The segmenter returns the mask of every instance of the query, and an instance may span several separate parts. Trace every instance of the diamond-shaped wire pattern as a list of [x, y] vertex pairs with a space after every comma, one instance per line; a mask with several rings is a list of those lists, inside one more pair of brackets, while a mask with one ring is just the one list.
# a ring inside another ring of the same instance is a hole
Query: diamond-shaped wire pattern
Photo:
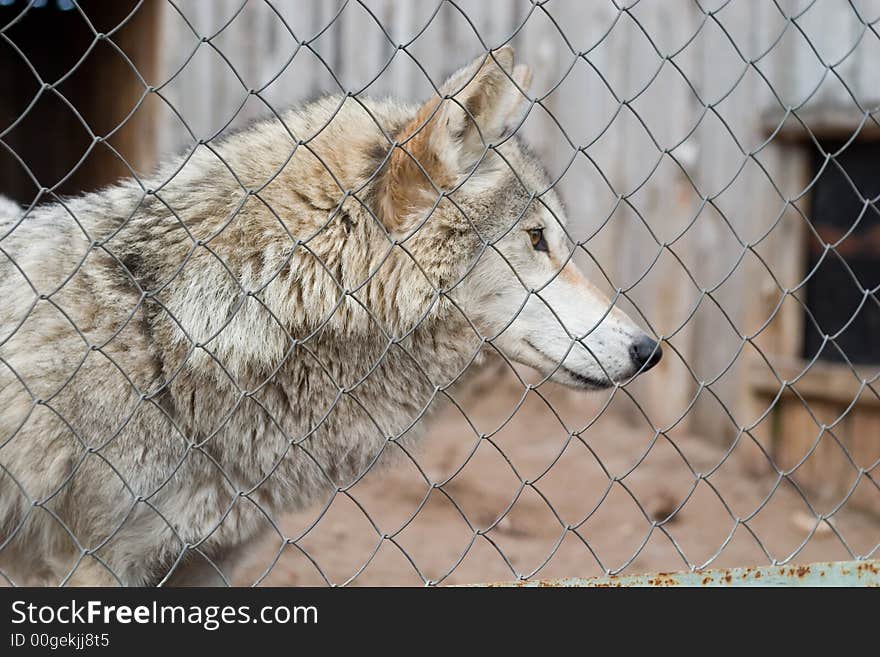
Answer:
[[[250, 0], [143, 0], [117, 4], [17, 1], [1, 3], [0, 48], [20, 73], [7, 91], [0, 129], [4, 173], [30, 187], [15, 203], [0, 196], [0, 269], [0, 573], [7, 584], [436, 584], [876, 557], [880, 543], [880, 370], [844, 351], [838, 340], [862, 313], [880, 318], [879, 283], [851, 264], [862, 240], [877, 272], [880, 187], [847, 169], [853, 143], [870, 143], [880, 128], [880, 3], [867, 1], [660, 1]], [[600, 331], [624, 310], [663, 346], [658, 368], [637, 379], [609, 370]], [[537, 364], [503, 337], [531, 311], [554, 318], [569, 344], [539, 375], [517, 363]], [[825, 262], [837, 267], [860, 301], [832, 330], [818, 322], [804, 291]], [[76, 157], [46, 180], [46, 154], [21, 136], [48, 102], [64, 113]], [[68, 69], [58, 76], [34, 55], [32, 27], [63, 13], [85, 36]], [[587, 330], [572, 328], [553, 288], [578, 264], [609, 298]], [[826, 173], [838, 175], [861, 210], [831, 237], [811, 218], [810, 199]], [[486, 71], [501, 72], [518, 99], [502, 134], [484, 133], [480, 103], [466, 95]], [[504, 244], [528, 227], [534, 250], [555, 229], [566, 243], [550, 280], [535, 286]], [[517, 281], [518, 300], [499, 327], [467, 295], [486, 294], [504, 277]], [[611, 387], [588, 395], [553, 383], [580, 381], [568, 368], [577, 349], [588, 353]], [[470, 138], [477, 153], [460, 176], [443, 176]], [[548, 169], [537, 187], [518, 138], [529, 144]], [[73, 197], [97, 166], [116, 184]], [[437, 125], [457, 116], [464, 122], [443, 151]], [[93, 76], [102, 74], [92, 111], [79, 104]], [[806, 355], [800, 348], [805, 330], [818, 332], [822, 348]], [[137, 89], [127, 97], [109, 79], [111, 68]], [[507, 63], [511, 44], [532, 75]], [[443, 80], [477, 56], [456, 85]], [[153, 153], [178, 150], [151, 172]], [[543, 234], [527, 222], [538, 213], [548, 221]], [[389, 94], [413, 104], [374, 101]], [[504, 274], [485, 276], [487, 260]]]

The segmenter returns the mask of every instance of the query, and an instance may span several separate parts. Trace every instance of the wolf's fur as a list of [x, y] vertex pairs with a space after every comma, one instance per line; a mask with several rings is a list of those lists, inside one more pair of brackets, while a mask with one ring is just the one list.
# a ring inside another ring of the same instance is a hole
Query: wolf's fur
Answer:
[[[635, 373], [627, 351], [641, 331], [585, 281], [571, 261], [559, 204], [534, 156], [504, 132], [518, 119], [529, 75], [506, 47], [458, 72], [440, 90], [453, 98], [412, 105], [332, 96], [261, 122], [163, 167], [141, 185], [134, 180], [27, 212], [0, 205], [0, 297], [0, 568], [14, 583], [154, 584], [173, 570], [182, 582], [204, 582], [224, 569], [284, 511], [303, 507], [354, 481], [381, 456], [414, 439], [424, 414], [491, 341], [497, 349], [563, 383], [584, 388], [608, 385]], [[549, 252], [535, 251], [526, 229], [542, 227]]]

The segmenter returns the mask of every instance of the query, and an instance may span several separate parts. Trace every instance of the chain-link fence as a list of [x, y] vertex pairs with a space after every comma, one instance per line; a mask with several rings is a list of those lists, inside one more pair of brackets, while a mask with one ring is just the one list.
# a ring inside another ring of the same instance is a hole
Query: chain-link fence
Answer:
[[653, 2], [315, 0], [132, 1], [0, 0], [0, 214], [0, 364], [0, 569], [7, 584], [446, 584], [876, 558], [880, 539], [880, 332], [879, 5], [877, 1]]

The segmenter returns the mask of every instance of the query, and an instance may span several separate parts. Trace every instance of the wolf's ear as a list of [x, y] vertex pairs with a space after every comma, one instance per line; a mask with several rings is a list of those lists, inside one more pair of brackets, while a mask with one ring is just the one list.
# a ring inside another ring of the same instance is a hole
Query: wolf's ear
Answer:
[[[444, 146], [457, 153], [459, 162], [454, 163], [466, 170], [483, 154], [486, 146], [504, 135], [510, 127], [509, 122], [527, 99], [525, 94], [531, 81], [530, 69], [524, 65], [514, 65], [514, 51], [509, 45], [479, 58], [455, 73], [440, 87], [440, 93], [444, 97], [437, 112], [441, 121], [431, 126], [432, 136], [438, 146]], [[425, 106], [437, 106], [435, 101]]]
[[489, 144], [498, 142], [514, 124], [522, 107], [527, 101], [526, 93], [531, 80], [530, 69], [524, 65], [514, 65], [514, 50], [509, 46], [505, 46], [475, 60], [449, 77], [439, 89], [440, 95], [422, 105], [415, 116], [395, 138], [400, 147], [395, 148], [388, 160], [380, 209], [389, 230], [405, 229], [405, 218], [421, 207], [429, 207], [436, 201], [438, 189], [451, 189], [480, 160]]

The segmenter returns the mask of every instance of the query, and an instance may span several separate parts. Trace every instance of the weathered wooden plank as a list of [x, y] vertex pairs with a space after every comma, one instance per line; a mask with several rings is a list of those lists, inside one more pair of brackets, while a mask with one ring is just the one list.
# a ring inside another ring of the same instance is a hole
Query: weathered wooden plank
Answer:
[[[750, 385], [756, 394], [768, 397], [775, 397], [781, 386], [776, 376], [783, 380], [793, 382], [793, 386], [802, 397], [809, 402], [815, 401], [828, 401], [848, 406], [860, 393], [859, 405], [869, 407], [880, 407], [880, 398], [862, 382], [871, 380], [870, 376], [877, 376], [867, 367], [861, 371], [857, 368], [855, 373], [847, 365], [817, 361], [802, 375], [804, 364], [796, 359], [777, 359], [774, 363], [775, 376], [764, 366], [752, 364], [749, 374]], [[795, 396], [788, 386], [783, 392], [784, 397]], [[877, 382], [871, 384], [874, 390], [878, 389]]]
[[850, 423], [851, 429], [849, 437], [853, 459], [858, 467], [867, 470], [860, 483], [854, 491], [850, 503], [854, 506], [880, 514], [880, 411], [872, 408], [859, 408], [854, 413]]
[[[695, 43], [701, 58], [700, 78], [695, 80], [704, 102], [712, 106], [700, 131], [697, 178], [701, 195], [712, 199], [712, 204], [703, 211], [693, 227], [698, 255], [694, 260], [694, 275], [700, 286], [708, 290], [718, 287], [733, 267], [744, 267], [735, 260], [742, 251], [743, 236], [754, 232], [754, 223], [768, 214], [768, 199], [758, 194], [737, 194], [736, 187], [726, 188], [736, 176], [742, 189], [742, 176], [750, 175], [746, 170], [738, 171], [737, 163], [745, 161], [744, 144], [753, 143], [754, 125], [752, 108], [759, 100], [756, 77], [747, 75], [740, 80], [735, 72], [746, 66], [713, 20], [703, 29], [711, 31]], [[741, 335], [749, 300], [740, 287], [747, 282], [748, 276], [736, 277], [711, 293], [714, 300], [705, 298], [694, 318], [694, 338], [689, 362], [701, 380], [709, 382], [719, 377], [741, 347]], [[725, 439], [736, 428], [727, 416], [718, 410], [718, 401], [711, 395], [705, 393], [693, 409], [691, 427], [716, 439]], [[712, 385], [712, 391], [735, 417], [741, 414], [743, 370], [738, 362]], [[735, 33], [744, 33], [755, 24], [748, 8], [734, 4], [718, 18], [727, 29]]]

